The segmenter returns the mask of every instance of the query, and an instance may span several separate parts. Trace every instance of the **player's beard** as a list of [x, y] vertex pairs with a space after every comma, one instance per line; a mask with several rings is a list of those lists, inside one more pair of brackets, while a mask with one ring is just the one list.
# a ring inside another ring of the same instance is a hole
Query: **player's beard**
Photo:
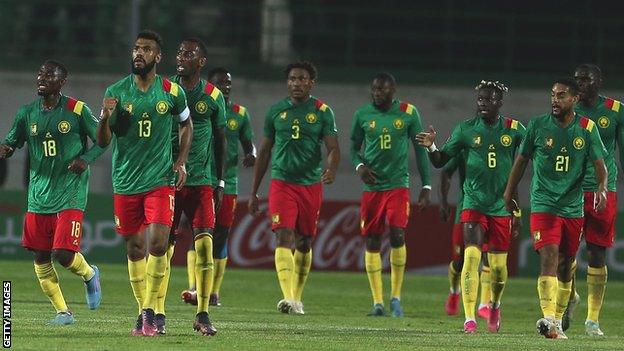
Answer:
[[135, 61], [131, 60], [131, 67], [132, 73], [138, 75], [142, 77], [145, 77], [154, 67], [156, 63], [155, 60], [150, 62], [146, 62], [143, 68], [137, 68], [134, 66], [134, 62]]

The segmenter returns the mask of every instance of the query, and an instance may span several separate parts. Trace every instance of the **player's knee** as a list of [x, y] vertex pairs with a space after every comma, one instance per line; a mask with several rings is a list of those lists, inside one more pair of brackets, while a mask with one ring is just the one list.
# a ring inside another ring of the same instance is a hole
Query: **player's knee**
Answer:
[[454, 270], [458, 272], [462, 270], [463, 266], [463, 259], [459, 259], [461, 260], [456, 260], [452, 261], [452, 265]]
[[280, 228], [275, 231], [276, 235], [277, 245], [279, 247], [291, 248], [293, 244], [294, 239], [294, 233], [290, 230], [286, 228]]
[[390, 237], [390, 241], [391, 247], [396, 248], [402, 247], [405, 244], [404, 233], [402, 229], [398, 230], [392, 230], [391, 228], [389, 239]]
[[213, 238], [213, 258], [218, 259], [223, 259], [227, 257], [227, 232], [223, 232], [222, 230], [216, 229]]
[[606, 265], [606, 248], [604, 247], [589, 243], [587, 244], [588, 260], [588, 265], [591, 267], [598, 268], [602, 267]]
[[39, 264], [43, 264], [50, 263], [51, 261], [51, 252], [49, 251], [33, 251], [35, 263]]
[[297, 251], [304, 253], [310, 252], [311, 248], [311, 237], [303, 236], [299, 236], [297, 239], [296, 243], [296, 247]]
[[366, 239], [366, 246], [368, 251], [379, 251], [381, 248], [381, 237], [376, 235], [368, 235]]
[[74, 252], [67, 250], [53, 250], [52, 253], [52, 259], [56, 262], [60, 263], [63, 267], [67, 267], [70, 266], [73, 260], [74, 256]]

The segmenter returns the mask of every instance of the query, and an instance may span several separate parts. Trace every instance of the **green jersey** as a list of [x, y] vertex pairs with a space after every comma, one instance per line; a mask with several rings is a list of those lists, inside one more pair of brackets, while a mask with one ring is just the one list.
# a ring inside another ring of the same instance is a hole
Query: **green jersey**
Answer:
[[[377, 181], [375, 185], [363, 184], [364, 191], [381, 191], [399, 188], [409, 188], [408, 157], [408, 150], [416, 135], [422, 131], [421, 119], [417, 109], [411, 104], [394, 100], [389, 110], [385, 111], [380, 110], [371, 103], [365, 105], [356, 111], [354, 115], [351, 130], [351, 159], [356, 168], [361, 162], [377, 174]], [[430, 186], [429, 167], [425, 148], [415, 145], [415, 150], [418, 168], [423, 186]], [[363, 154], [360, 149], [363, 142], [365, 144]]]
[[545, 212], [562, 217], [575, 218], [583, 217], [583, 195], [582, 184], [588, 164], [596, 160], [604, 158], [606, 151], [602, 143], [596, 124], [591, 120], [576, 114], [568, 127], [562, 128], [556, 123], [555, 118], [552, 114], [546, 114], [533, 119], [529, 124], [526, 137], [520, 148], [520, 152], [523, 156], [533, 158], [533, 173], [531, 189], [531, 213]]
[[[616, 142], [619, 144], [620, 160], [624, 160], [624, 108], [620, 112], [621, 106], [620, 101], [600, 96], [595, 106], [588, 108], [579, 103], [575, 110], [579, 115], [590, 118], [597, 126], [602, 141], [607, 151], [604, 160], [608, 173], [608, 191], [616, 191], [616, 184], [618, 171], [615, 159], [615, 154]], [[588, 163], [583, 184], [583, 190], [587, 192], [594, 192], [598, 190], [598, 186], [595, 175], [595, 168], [592, 163]]]
[[466, 177], [463, 185], [464, 197], [462, 203], [462, 209], [472, 209], [491, 216], [508, 216], [509, 212], [505, 208], [503, 195], [514, 160], [516, 151], [523, 139], [526, 131], [524, 126], [517, 120], [499, 117], [497, 121], [491, 126], [486, 124], [482, 117], [478, 116], [463, 122], [454, 129], [451, 136], [441, 150], [452, 158], [465, 151]]
[[225, 162], [225, 174], [224, 178], [225, 184], [224, 193], [235, 195], [238, 191], [237, 184], [238, 186], [238, 163], [239, 149], [238, 145], [240, 140], [246, 140], [251, 141], [253, 137], [253, 132], [250, 123], [250, 118], [247, 109], [242, 105], [229, 103], [227, 107], [227, 118], [225, 131], [227, 146], [226, 145], [227, 154]]
[[295, 184], [308, 185], [320, 182], [322, 157], [321, 150], [321, 143], [325, 136], [337, 136], [337, 131], [334, 114], [330, 107], [315, 97], [310, 97], [307, 101], [294, 105], [289, 98], [284, 99], [270, 107], [265, 120], [264, 131], [265, 136], [274, 142], [272, 161], [272, 178]]
[[148, 90], [144, 92], [138, 89], [132, 74], [105, 89], [105, 97], [115, 97], [118, 101], [116, 109], [109, 122], [113, 134], [112, 171], [113, 189], [116, 194], [135, 194], [149, 191], [160, 186], [173, 185], [174, 180], [171, 137], [171, 132], [174, 121], [182, 121], [189, 117], [185, 94], [179, 85], [157, 75]]
[[[222, 92], [212, 84], [201, 79], [199, 83], [191, 90], [184, 89], [193, 123], [193, 138], [186, 166], [187, 174], [186, 186], [210, 185], [214, 185], [216, 181], [216, 173], [214, 163], [213, 127], [222, 128], [225, 126], [225, 102]], [[173, 124], [172, 134], [173, 156], [177, 157], [179, 151], [178, 130], [178, 126]], [[181, 77], [173, 75], [172, 80], [179, 84]]]
[[58, 103], [52, 110], [43, 110], [41, 98], [23, 106], [18, 111], [12, 127], [3, 143], [15, 148], [20, 148], [28, 142], [29, 160], [28, 212], [37, 213], [56, 213], [68, 209], [79, 209], [84, 211], [86, 206], [88, 190], [89, 168], [79, 175], [69, 171], [68, 167], [73, 160], [80, 158], [89, 163], [95, 160], [105, 150], [95, 145], [87, 149], [87, 137], [95, 142], [97, 125], [89, 107], [82, 102], [67, 96], [61, 95]]
[[449, 178], [457, 169], [459, 176], [459, 189], [454, 223], [460, 223], [460, 216], [462, 209], [462, 204], [464, 195], [463, 190], [463, 185], [465, 178], [466, 174], [465, 165], [465, 158], [464, 153], [457, 155], [450, 160], [443, 166], [442, 170], [449, 174]]

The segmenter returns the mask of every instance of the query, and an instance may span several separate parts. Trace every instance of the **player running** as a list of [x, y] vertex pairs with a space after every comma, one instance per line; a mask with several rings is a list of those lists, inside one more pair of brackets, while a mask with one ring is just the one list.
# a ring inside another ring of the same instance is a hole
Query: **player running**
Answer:
[[[156, 74], [156, 66], [161, 60], [162, 39], [156, 32], [146, 30], [139, 33], [133, 47], [131, 64], [132, 74], [108, 87], [105, 93], [101, 120], [96, 134], [99, 146], [107, 146], [112, 140], [113, 146], [112, 171], [116, 230], [126, 241], [130, 283], [141, 313], [131, 334], [136, 335], [155, 336], [158, 331], [155, 321], [155, 310], [161, 285], [166, 272], [169, 235], [174, 213], [174, 181], [177, 188], [181, 190], [186, 180], [186, 164], [193, 133], [193, 128], [183, 89], [177, 84]], [[175, 163], [172, 157], [171, 131], [176, 120], [180, 129], [179, 138], [180, 150]], [[146, 260], [146, 247], [150, 251]], [[175, 183], [175, 173], [179, 178]]]
[[491, 308], [487, 324], [489, 332], [497, 332], [500, 327], [500, 303], [507, 278], [507, 255], [512, 235], [517, 235], [520, 211], [516, 210], [513, 217], [506, 209], [502, 197], [515, 153], [525, 135], [525, 127], [516, 119], [500, 117], [499, 111], [503, 103], [503, 95], [509, 89], [500, 82], [482, 81], [477, 87], [477, 116], [463, 122], [453, 130], [452, 134], [441, 150], [437, 150], [434, 142], [436, 134], [432, 126], [429, 132], [418, 133], [417, 139], [420, 144], [428, 148], [430, 160], [435, 167], [442, 167], [453, 157], [465, 152], [466, 178], [463, 185], [464, 195], [460, 220], [464, 226], [464, 262], [461, 275], [462, 298], [465, 316], [464, 333], [475, 333], [477, 329], [475, 317], [475, 308], [479, 281], [478, 270], [482, 254], [481, 250], [484, 242], [488, 244], [488, 257], [491, 273]]
[[[322, 197], [322, 184], [333, 184], [340, 157], [334, 114], [330, 107], [310, 94], [316, 82], [317, 71], [313, 64], [304, 61], [289, 64], [285, 71], [289, 96], [270, 107], [265, 120], [264, 136], [254, 168], [252, 188], [248, 205], [249, 210], [252, 215], [258, 214], [258, 190], [271, 158], [271, 181], [268, 199], [272, 228], [276, 235], [275, 265], [283, 297], [276, 306], [282, 313], [304, 314], [302, 295], [312, 262], [311, 242], [316, 233]], [[327, 150], [327, 167], [322, 171], [321, 143], [324, 143]], [[293, 243], [295, 247], [294, 256], [292, 250]]]
[[602, 143], [596, 123], [574, 112], [574, 106], [579, 100], [579, 88], [574, 80], [567, 78], [554, 81], [551, 94], [552, 112], [533, 119], [529, 124], [526, 137], [520, 148], [520, 153], [515, 160], [504, 195], [505, 202], [508, 209], [513, 209], [517, 206], [515, 192], [529, 159], [533, 159], [533, 174], [531, 190], [531, 232], [534, 242], [534, 247], [540, 257], [541, 270], [537, 286], [543, 318], [539, 319], [537, 323], [538, 331], [547, 338], [567, 338], [562, 329], [562, 317], [567, 306], [572, 284], [571, 267], [576, 255], [583, 231], [583, 192], [582, 185], [586, 169], [590, 163], [594, 165], [597, 191], [591, 201], [592, 208], [599, 212], [605, 209], [607, 202], [607, 171], [604, 160], [606, 151]]
[[59, 62], [48, 60], [43, 63], [37, 75], [38, 99], [21, 107], [18, 111], [12, 127], [0, 147], [0, 159], [10, 157], [16, 149], [28, 143], [29, 165], [28, 206], [24, 222], [22, 246], [33, 252], [35, 273], [42, 289], [51, 302], [57, 314], [48, 324], [55, 325], [75, 324], [74, 315], [69, 309], [60, 288], [59, 279], [52, 260], [57, 262], [74, 274], [82, 278], [85, 284], [87, 304], [90, 309], [97, 309], [101, 301], [100, 275], [98, 267], [88, 264], [80, 251], [83, 214], [86, 206], [90, 171], [88, 165], [105, 151], [96, 145], [87, 148], [87, 137], [95, 142], [97, 123], [88, 106], [83, 102], [62, 94], [61, 90], [67, 81], [68, 70]]
[[395, 78], [387, 73], [379, 73], [374, 78], [371, 85], [371, 103], [364, 105], [355, 112], [351, 129], [351, 158], [357, 174], [365, 184], [361, 204], [361, 233], [366, 239], [365, 264], [373, 299], [373, 307], [369, 316], [385, 316], [382, 282], [381, 240], [388, 224], [391, 249], [390, 258], [392, 287], [390, 305], [392, 317], [403, 317], [403, 312], [400, 301], [406, 261], [405, 229], [408, 222], [410, 207], [408, 160], [409, 141], [412, 140], [422, 184], [417, 209], [421, 210], [428, 205], [431, 186], [425, 148], [417, 145], [414, 138], [423, 128], [418, 110], [411, 104], [394, 99], [396, 84]]

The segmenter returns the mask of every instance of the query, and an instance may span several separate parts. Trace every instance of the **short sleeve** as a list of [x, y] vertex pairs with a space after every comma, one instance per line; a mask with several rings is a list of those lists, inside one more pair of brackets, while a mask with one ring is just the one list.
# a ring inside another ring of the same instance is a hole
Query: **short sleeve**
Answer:
[[462, 125], [460, 124], [454, 128], [449, 138], [443, 146], [441, 150], [451, 157], [454, 157], [461, 152], [464, 146], [462, 139]]
[[532, 120], [528, 126], [524, 138], [521, 143], [519, 151], [521, 155], [528, 158], [532, 157], [535, 151], [535, 124]]
[[27, 109], [23, 107], [18, 110], [15, 119], [12, 126], [7, 135], [5, 139], [4, 144], [8, 145], [14, 148], [20, 148], [23, 146], [27, 139], [26, 121]]
[[240, 137], [245, 140], [252, 140], [253, 138], [253, 130], [251, 126], [249, 113], [246, 110], [242, 119], [242, 125], [240, 131]]
[[336, 127], [335, 118], [333, 110], [329, 107], [328, 108], [327, 106], [326, 111], [322, 112], [323, 116], [322, 121], [323, 121], [322, 130], [322, 137], [329, 136], [336, 136], [338, 132]]
[[220, 91], [215, 101], [217, 108], [215, 119], [213, 121], [215, 124], [217, 128], [224, 128], [226, 124], [226, 107], [225, 100], [223, 95]]
[[415, 138], [417, 134], [423, 131], [422, 122], [421, 117], [418, 110], [415, 107], [411, 116], [410, 121], [408, 132], [408, 136], [411, 138]]
[[[173, 99], [173, 104], [172, 115], [177, 116], [183, 113], [184, 113], [184, 111], [188, 109], [186, 95], [183, 88], [179, 86], [178, 86], [176, 95], [172, 95]], [[174, 84], [178, 84], [176, 83], [171, 83]]]
[[590, 144], [589, 150], [589, 154], [592, 161], [595, 161], [599, 159], [603, 159], [608, 153], [600, 137], [599, 133], [598, 128], [595, 127], [588, 131]]
[[265, 119], [264, 128], [264, 133], [265, 137], [270, 139], [273, 140], [275, 139], [275, 131], [274, 120], [275, 114], [273, 109], [270, 109]]

